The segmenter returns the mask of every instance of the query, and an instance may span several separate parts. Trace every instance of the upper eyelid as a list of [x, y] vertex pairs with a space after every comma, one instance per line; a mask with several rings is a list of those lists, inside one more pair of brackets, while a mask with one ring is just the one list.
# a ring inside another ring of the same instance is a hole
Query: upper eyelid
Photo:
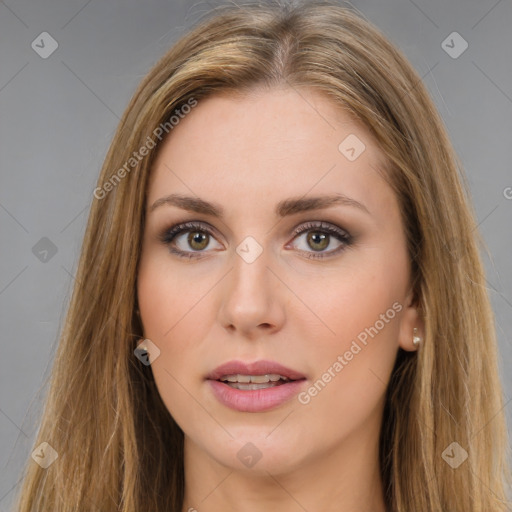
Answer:
[[[345, 229], [331, 222], [322, 220], [315, 221], [304, 221], [292, 230], [292, 234], [294, 235], [294, 239], [305, 232], [316, 229], [319, 231], [325, 230], [332, 235], [338, 234], [342, 238], [351, 239], [352, 235]], [[204, 231], [211, 235], [220, 234], [220, 232], [212, 225], [205, 221], [187, 221], [178, 223], [167, 229], [165, 229], [159, 237], [165, 243], [165, 238], [173, 231], [175, 232], [172, 240], [186, 232], [192, 231], [195, 229], [198, 231]]]
[[220, 235], [219, 231], [209, 223], [202, 221], [185, 221], [187, 222], [178, 223], [167, 229], [164, 229], [162, 235], [163, 237], [175, 230], [175, 233], [173, 239], [178, 236], [195, 229], [198, 231], [204, 231], [207, 233]]
[[335, 232], [341, 236], [351, 237], [350, 233], [345, 229], [331, 222], [325, 221], [305, 221], [295, 228], [293, 230], [293, 234], [297, 235], [310, 230], [316, 229], [320, 231], [324, 230], [331, 234]]
[[[299, 249], [299, 252], [307, 255], [308, 259], [324, 260], [335, 256], [351, 247], [354, 242], [354, 236], [350, 232], [333, 222], [321, 220], [317, 220], [313, 221], [309, 220], [302, 223], [293, 229], [293, 238], [286, 245], [287, 250], [299, 235], [312, 231], [324, 232], [333, 237], [341, 244], [339, 247], [329, 251], [316, 252]], [[176, 255], [177, 257], [191, 259], [200, 259], [207, 256], [212, 250], [202, 250], [198, 251], [173, 248], [175, 243], [175, 239], [183, 234], [194, 230], [206, 232], [215, 238], [217, 242], [223, 244], [218, 240], [214, 233], [219, 233], [218, 230], [206, 221], [185, 221], [173, 225], [159, 234], [158, 237], [159, 241], [168, 246], [168, 250]], [[172, 233], [172, 238], [167, 240]]]

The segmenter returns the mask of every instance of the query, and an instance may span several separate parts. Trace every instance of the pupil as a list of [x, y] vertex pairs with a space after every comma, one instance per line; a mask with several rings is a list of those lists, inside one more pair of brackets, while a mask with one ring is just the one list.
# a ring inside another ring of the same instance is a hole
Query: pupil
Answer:
[[330, 236], [324, 233], [320, 233], [316, 232], [318, 233], [310, 233], [308, 237], [308, 243], [311, 242], [314, 244], [320, 244], [320, 247], [311, 247], [316, 250], [320, 250], [325, 249], [328, 245], [328, 237]]
[[[203, 249], [208, 245], [203, 242], [207, 241], [207, 235], [203, 233], [196, 232], [189, 234], [189, 235], [188, 239], [191, 246], [196, 249]], [[199, 244], [199, 247], [196, 247], [195, 244]]]

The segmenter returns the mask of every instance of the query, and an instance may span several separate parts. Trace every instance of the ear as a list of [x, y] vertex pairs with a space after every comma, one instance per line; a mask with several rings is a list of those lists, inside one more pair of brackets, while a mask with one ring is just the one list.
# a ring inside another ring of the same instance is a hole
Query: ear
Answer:
[[411, 289], [406, 297], [399, 330], [399, 346], [406, 351], [415, 351], [419, 348], [413, 344], [414, 328], [418, 329], [416, 335], [420, 337], [424, 340], [425, 336], [425, 330], [424, 321], [420, 306], [416, 296], [415, 291]]

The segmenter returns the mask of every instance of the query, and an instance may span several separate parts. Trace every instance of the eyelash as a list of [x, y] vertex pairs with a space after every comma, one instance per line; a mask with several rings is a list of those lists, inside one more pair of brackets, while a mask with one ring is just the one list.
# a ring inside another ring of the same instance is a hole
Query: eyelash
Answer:
[[[306, 222], [293, 231], [294, 239], [303, 233], [310, 231], [331, 235], [338, 239], [342, 244], [340, 247], [329, 252], [317, 252], [301, 251], [307, 253], [308, 259], [323, 259], [338, 254], [353, 243], [353, 237], [348, 232], [333, 225], [320, 221], [315, 222]], [[181, 258], [190, 259], [201, 257], [196, 255], [206, 251], [183, 251], [173, 248], [171, 244], [176, 237], [180, 234], [193, 231], [209, 235], [215, 237], [214, 231], [205, 224], [196, 222], [187, 222], [175, 225], [163, 231], [158, 237], [161, 243], [168, 246], [170, 252]]]

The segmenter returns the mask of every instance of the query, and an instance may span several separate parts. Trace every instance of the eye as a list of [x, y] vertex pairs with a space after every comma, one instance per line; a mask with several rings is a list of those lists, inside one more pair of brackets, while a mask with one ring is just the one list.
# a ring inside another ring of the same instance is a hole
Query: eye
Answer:
[[188, 222], [176, 225], [165, 231], [159, 236], [160, 241], [169, 247], [170, 252], [184, 258], [193, 258], [198, 257], [197, 253], [205, 252], [214, 238], [214, 231], [205, 224], [193, 222]]
[[[323, 258], [337, 254], [352, 244], [353, 238], [348, 232], [334, 225], [319, 221], [320, 222], [309, 222], [298, 227], [293, 233], [297, 235], [293, 240], [302, 238], [303, 243], [299, 250], [308, 253], [307, 257], [312, 259], [317, 258]], [[332, 242], [333, 237], [337, 240], [338, 244], [332, 251], [324, 252]], [[309, 249], [312, 249], [312, 253]]]
[[[325, 258], [339, 253], [353, 243], [353, 238], [347, 231], [329, 223], [319, 221], [305, 223], [294, 230], [294, 240], [302, 238], [302, 234], [307, 235], [304, 239], [306, 245], [298, 248], [302, 252], [306, 253], [308, 258]], [[171, 227], [159, 235], [159, 240], [168, 247], [170, 252], [182, 258], [190, 259], [199, 257], [211, 244], [214, 239], [214, 230], [206, 224], [195, 222], [186, 222]], [[324, 251], [331, 245], [333, 237], [339, 244], [331, 251]], [[220, 243], [217, 248], [223, 248]]]

